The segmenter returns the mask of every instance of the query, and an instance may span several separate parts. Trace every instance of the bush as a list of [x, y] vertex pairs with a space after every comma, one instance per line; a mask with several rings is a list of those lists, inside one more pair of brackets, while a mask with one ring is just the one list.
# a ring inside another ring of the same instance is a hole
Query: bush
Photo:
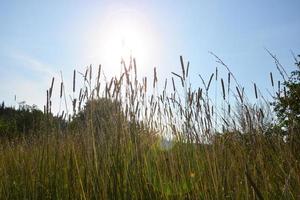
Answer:
[[[284, 87], [282, 93], [284, 94], [277, 94], [277, 98], [273, 104], [275, 107], [274, 109], [278, 118], [279, 124], [274, 127], [272, 131], [279, 133], [284, 136], [285, 136], [286, 140], [292, 144], [294, 150], [297, 151], [299, 149], [300, 139], [300, 85], [300, 61], [295, 58], [295, 64], [297, 68], [296, 70], [292, 71], [290, 76], [283, 84]], [[300, 55], [297, 56], [300, 58]]]

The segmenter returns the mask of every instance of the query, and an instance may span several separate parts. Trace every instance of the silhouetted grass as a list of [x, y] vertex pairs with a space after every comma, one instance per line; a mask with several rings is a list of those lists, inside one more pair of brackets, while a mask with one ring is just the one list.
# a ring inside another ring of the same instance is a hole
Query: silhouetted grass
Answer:
[[[48, 133], [37, 136], [18, 138], [12, 141], [3, 139], [0, 146], [0, 199], [296, 199], [300, 198], [300, 171], [299, 156], [291, 145], [271, 129], [273, 112], [255, 84], [254, 85], [255, 103], [251, 104], [242, 87], [224, 62], [213, 54], [221, 66], [225, 67], [229, 76], [225, 79], [218, 76], [218, 68], [209, 78], [207, 82], [200, 75], [203, 85], [193, 89], [189, 82], [189, 63], [185, 64], [184, 60], [180, 56], [181, 73], [173, 72], [172, 82], [169, 88], [167, 79], [163, 88], [159, 93], [157, 73], [155, 68], [152, 82], [145, 76], [140, 82], [136, 73], [136, 63], [134, 59], [130, 61], [128, 66], [123, 62], [124, 73], [107, 81], [102, 81], [103, 72], [100, 65], [96, 77], [93, 77], [91, 66], [87, 68], [85, 73], [81, 74], [84, 81], [82, 88], [78, 90], [78, 77], [75, 71], [73, 75], [72, 96], [73, 115], [69, 117], [70, 112], [66, 109], [57, 115], [69, 121], [67, 129], [51, 128]], [[48, 92], [45, 114], [51, 115], [52, 96], [54, 77]], [[61, 102], [67, 102], [63, 79], [60, 84], [60, 94]], [[222, 90], [216, 90], [215, 100], [208, 95], [213, 84]], [[274, 81], [271, 73], [273, 87]]]

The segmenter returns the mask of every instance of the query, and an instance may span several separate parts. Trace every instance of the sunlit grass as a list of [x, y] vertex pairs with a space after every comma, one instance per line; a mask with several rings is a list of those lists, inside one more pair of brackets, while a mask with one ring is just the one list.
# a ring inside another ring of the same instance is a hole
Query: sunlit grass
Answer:
[[[134, 59], [129, 66], [124, 66], [124, 74], [105, 82], [100, 82], [101, 68], [95, 78], [95, 86], [91, 85], [93, 78], [89, 67], [84, 75], [84, 84], [78, 93], [78, 98], [72, 100], [74, 115], [67, 128], [51, 127], [51, 95], [49, 95], [45, 111], [48, 115], [48, 135], [44, 133], [12, 139], [2, 139], [0, 147], [0, 199], [257, 199], [298, 199], [300, 192], [300, 165], [294, 148], [277, 135], [268, 134], [268, 111], [265, 104], [260, 106], [248, 103], [242, 87], [237, 83], [233, 74], [229, 71], [229, 78], [223, 79], [217, 76], [217, 70], [207, 82], [197, 88], [190, 88], [188, 81], [188, 66], [181, 57], [182, 73], [173, 72], [170, 90], [164, 87], [163, 91], [150, 95], [148, 91], [157, 87], [157, 77], [155, 73], [152, 80], [145, 78], [138, 82], [135, 71], [136, 65]], [[220, 85], [221, 103], [213, 102], [207, 94], [212, 83]], [[228, 102], [229, 96], [236, 97], [236, 102]], [[260, 98], [255, 87], [256, 98]], [[65, 98], [62, 90], [60, 97]], [[74, 86], [73, 93], [78, 89]], [[68, 118], [62, 113], [62, 117]]]

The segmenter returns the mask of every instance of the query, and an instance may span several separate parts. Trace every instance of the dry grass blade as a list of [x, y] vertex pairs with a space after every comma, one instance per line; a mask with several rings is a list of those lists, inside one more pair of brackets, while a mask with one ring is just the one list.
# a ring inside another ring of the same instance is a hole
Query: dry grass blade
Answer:
[[[171, 72], [172, 74], [180, 78], [182, 86], [183, 88], [184, 86], [184, 79], [178, 74], [174, 72]], [[175, 88], [175, 87], [174, 86], [174, 88]], [[175, 90], [174, 89], [174, 91], [175, 91]]]
[[272, 87], [274, 87], [274, 82], [272, 72], [270, 72], [270, 78]]
[[79, 92], [78, 98], [80, 102], [81, 101], [82, 89], [82, 87]]
[[228, 127], [229, 127], [229, 123], [224, 119], [226, 118], [221, 117], [223, 121], [226, 125]]
[[75, 93], [75, 89], [76, 77], [76, 70], [74, 70], [73, 75], [73, 93]]
[[166, 91], [167, 85], [167, 79], [165, 79], [164, 90], [162, 91]]
[[63, 82], [61, 82], [60, 89], [60, 98], [62, 98], [63, 88]]
[[257, 88], [255, 83], [254, 83], [255, 97], [257, 99], [258, 99]]
[[200, 74], [197, 76], [199, 76], [206, 91], [207, 91], [207, 87], [204, 80]]
[[77, 98], [73, 99], [72, 103], [73, 109], [73, 113], [76, 113], [76, 105], [77, 99], [75, 99]]
[[271, 53], [268, 49], [265, 49], [272, 58], [274, 59], [276, 67], [277, 67], [277, 69], [285, 82], [286, 78], [287, 76], [288, 78], [288, 75], [286, 71], [282, 65], [280, 63], [276, 56]]
[[182, 78], [185, 79], [185, 70], [183, 58], [184, 57], [180, 56], [180, 60], [182, 71]]
[[147, 92], [147, 77], [145, 77], [144, 81], [145, 79], [144, 83], [145, 93]]
[[100, 81], [101, 71], [101, 66], [100, 64], [98, 70], [97, 82], [99, 85]]
[[264, 113], [262, 109], [260, 107], [259, 109], [260, 113], [262, 117], [263, 119], [264, 117]]
[[172, 82], [173, 90], [175, 93], [176, 89], [174, 79], [172, 76]]
[[236, 87], [237, 92], [240, 100], [241, 102], [242, 104], [243, 102], [243, 96], [238, 87]]
[[112, 85], [114, 81], [114, 78], [111, 78], [108, 88], [109, 93], [111, 90]]
[[137, 71], [136, 60], [137, 59], [133, 58], [133, 64], [134, 68], [135, 80], [137, 76]]
[[188, 61], [187, 65], [186, 74], [186, 79], [188, 77], [189, 71], [190, 62]]
[[253, 180], [251, 176], [248, 171], [248, 169], [246, 169], [245, 172], [246, 177], [250, 184], [254, 190], [256, 195], [258, 198], [258, 199], [262, 200], [264, 199], [262, 194], [257, 186]]
[[85, 75], [84, 76], [84, 80], [88, 81], [87, 80], [88, 68], [86, 68]]
[[53, 96], [52, 95], [54, 84], [54, 76], [52, 79], [51, 86], [49, 92], [50, 90], [49, 99]]
[[221, 78], [222, 91], [223, 95], [223, 99], [225, 100], [226, 96], [225, 92], [225, 88], [223, 78]]
[[214, 75], [214, 73], [212, 73], [209, 80], [208, 85], [206, 89], [208, 91], [212, 80]]
[[158, 78], [157, 80], [157, 74], [156, 67], [154, 67], [154, 75], [153, 84], [153, 88], [155, 88]]
[[229, 97], [230, 87], [231, 77], [231, 73], [228, 73], [228, 79], [227, 92], [227, 93]]
[[234, 75], [226, 64], [216, 55], [212, 52], [209, 52], [210, 54], [214, 56], [217, 60], [216, 62], [220, 64], [226, 68], [227, 70], [231, 75], [237, 85], [240, 85]]
[[91, 85], [92, 75], [92, 65], [90, 65], [89, 72], [89, 82]]
[[46, 93], [47, 97], [46, 106], [46, 112], [48, 115], [49, 107], [49, 92], [47, 89]]

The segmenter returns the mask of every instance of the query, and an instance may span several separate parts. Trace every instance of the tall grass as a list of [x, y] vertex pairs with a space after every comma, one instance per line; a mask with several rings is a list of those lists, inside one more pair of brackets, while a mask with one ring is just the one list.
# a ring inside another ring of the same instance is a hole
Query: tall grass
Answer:
[[[93, 78], [92, 67], [87, 67], [86, 72], [82, 75], [84, 85], [78, 90], [78, 77], [75, 71], [73, 75], [72, 100], [73, 115], [69, 117], [70, 112], [67, 108], [57, 115], [70, 121], [67, 128], [50, 128], [47, 135], [42, 133], [37, 136], [18, 138], [12, 141], [3, 139], [0, 146], [0, 199], [300, 199], [300, 171], [299, 156], [291, 146], [270, 129], [272, 114], [271, 108], [254, 83], [254, 92], [257, 103], [251, 104], [241, 85], [223, 61], [213, 54], [219, 64], [227, 70], [227, 79], [218, 76], [218, 67], [206, 82], [199, 74], [202, 85], [194, 89], [189, 82], [189, 64], [180, 56], [181, 73], [172, 72], [171, 84], [166, 80], [160, 93], [156, 68], [152, 80], [146, 77], [138, 81], [136, 60], [132, 59], [128, 63], [122, 62], [124, 71], [119, 77], [114, 77], [107, 81], [103, 81], [103, 69], [99, 66], [97, 76]], [[54, 77], [47, 93], [47, 101], [44, 113], [48, 115], [51, 124], [51, 99], [54, 81]], [[208, 95], [213, 84], [222, 90], [215, 92], [222, 97], [213, 99]], [[63, 79], [61, 80], [60, 99], [67, 106]], [[273, 87], [274, 81], [271, 73]]]

